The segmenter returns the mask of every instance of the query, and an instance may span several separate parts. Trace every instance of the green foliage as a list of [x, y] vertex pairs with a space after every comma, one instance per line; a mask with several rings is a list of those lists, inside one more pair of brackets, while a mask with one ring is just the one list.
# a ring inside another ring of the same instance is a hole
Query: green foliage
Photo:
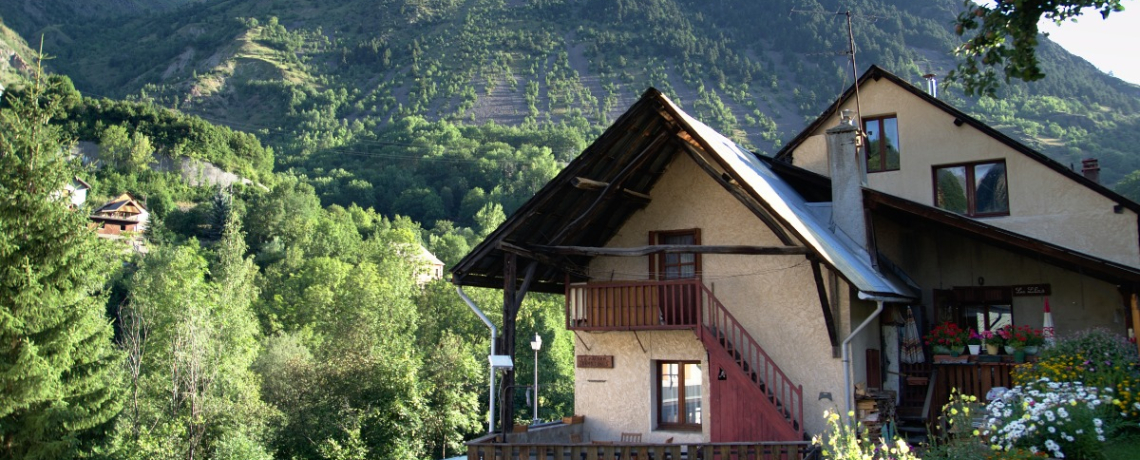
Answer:
[[914, 460], [920, 459], [910, 449], [909, 445], [905, 441], [900, 439], [891, 441], [881, 438], [877, 440], [872, 440], [861, 435], [858, 423], [853, 420], [853, 412], [843, 419], [837, 412], [825, 411], [824, 416], [828, 423], [828, 428], [823, 434], [813, 437], [812, 444], [821, 447], [823, 458], [831, 460], [877, 460], [881, 459]]
[[38, 82], [20, 97], [5, 95], [8, 106], [0, 110], [0, 197], [0, 280], [0, 389], [0, 456], [7, 458], [44, 459], [73, 458], [91, 451], [121, 406], [117, 367], [123, 357], [113, 350], [111, 325], [104, 315], [105, 284], [116, 268], [116, 254], [87, 230], [85, 215], [70, 210], [60, 192], [78, 170], [65, 156], [67, 142], [59, 128], [48, 123], [62, 101]]
[[1080, 16], [1087, 10], [1095, 10], [1106, 20], [1112, 12], [1124, 10], [1121, 0], [1088, 0], [1000, 2], [992, 5], [964, 1], [964, 9], [955, 20], [955, 33], [961, 36], [971, 31], [972, 36], [963, 44], [955, 49], [955, 53], [963, 59], [950, 77], [963, 83], [963, 89], [968, 95], [977, 94], [995, 95], [998, 87], [997, 68], [1002, 69], [1006, 83], [1013, 79], [1032, 81], [1039, 80], [1045, 76], [1039, 64], [1036, 51], [1038, 46], [1038, 24], [1043, 17], [1058, 24]]

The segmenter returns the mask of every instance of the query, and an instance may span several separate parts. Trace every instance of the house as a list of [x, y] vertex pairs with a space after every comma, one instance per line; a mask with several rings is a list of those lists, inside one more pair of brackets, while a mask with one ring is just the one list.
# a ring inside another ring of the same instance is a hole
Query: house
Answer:
[[149, 213], [144, 205], [129, 193], [124, 193], [116, 198], [104, 204], [94, 211], [90, 218], [99, 235], [105, 237], [116, 237], [126, 232], [141, 233], [145, 231], [149, 217]]
[[[930, 364], [899, 365], [898, 323], [909, 306], [925, 326], [944, 319], [990, 330], [1007, 323], [1041, 326], [1044, 297], [1052, 299], [1058, 334], [1100, 325], [1124, 332], [1132, 321], [1126, 306], [1140, 287], [1140, 206], [1050, 160], [874, 66], [858, 80], [863, 117], [854, 112], [853, 87], [773, 159], [754, 155], [690, 116], [652, 88], [589, 147], [451, 270], [455, 285], [504, 288], [504, 332], [496, 353], [513, 355], [513, 321], [522, 298], [529, 291], [563, 293], [566, 299], [566, 327], [576, 333], [575, 411], [587, 420], [582, 430], [588, 439], [617, 440], [622, 433], [639, 432], [648, 443], [793, 442], [824, 430], [823, 410], [853, 408], [856, 382], [902, 394], [901, 404], [928, 397], [954, 372], [934, 373]], [[502, 401], [509, 401], [513, 374], [506, 370]], [[993, 365], [983, 370], [1008, 379], [1008, 366]], [[501, 409], [500, 420], [514, 418], [510, 407]], [[901, 379], [906, 372], [937, 378]]]
[[414, 258], [414, 262], [417, 266], [415, 275], [417, 285], [422, 286], [432, 281], [443, 279], [444, 263], [433, 254], [424, 246], [418, 244], [418, 253]]
[[65, 185], [63, 195], [67, 197], [70, 201], [73, 209], [77, 209], [81, 207], [86, 203], [87, 193], [91, 188], [90, 184], [78, 177], [74, 177], [72, 181]]

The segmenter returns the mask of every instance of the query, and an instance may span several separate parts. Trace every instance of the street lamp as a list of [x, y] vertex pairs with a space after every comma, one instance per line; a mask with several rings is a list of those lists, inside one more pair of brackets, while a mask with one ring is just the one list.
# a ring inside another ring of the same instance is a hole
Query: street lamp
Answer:
[[538, 407], [539, 403], [538, 392], [538, 352], [541, 348], [542, 344], [542, 339], [536, 331], [534, 340], [530, 342], [531, 348], [535, 351], [534, 370], [534, 383], [533, 387], [534, 403], [532, 425], [537, 425], [539, 421], [538, 414]]

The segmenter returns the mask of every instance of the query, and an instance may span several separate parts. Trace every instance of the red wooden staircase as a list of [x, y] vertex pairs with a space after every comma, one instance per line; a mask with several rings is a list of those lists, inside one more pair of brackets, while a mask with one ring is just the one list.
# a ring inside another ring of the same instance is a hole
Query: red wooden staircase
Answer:
[[696, 331], [709, 353], [712, 408], [712, 442], [753, 441], [803, 441], [803, 385], [795, 385], [747, 331], [706, 287], [701, 285], [702, 326]]

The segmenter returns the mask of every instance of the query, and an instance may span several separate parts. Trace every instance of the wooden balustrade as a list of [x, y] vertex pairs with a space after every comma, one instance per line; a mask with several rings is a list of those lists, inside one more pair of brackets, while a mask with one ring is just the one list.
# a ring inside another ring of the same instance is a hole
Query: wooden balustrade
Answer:
[[811, 446], [809, 442], [716, 443], [686, 444], [611, 443], [543, 444], [506, 444], [477, 441], [468, 442], [468, 460], [682, 460], [801, 460], [806, 456]]
[[665, 281], [632, 281], [574, 284], [566, 284], [566, 327], [570, 330], [591, 330], [690, 329], [696, 327], [701, 317], [700, 281], [696, 279], [684, 279]]
[[1016, 364], [1008, 363], [966, 363], [962, 364], [935, 364], [936, 371], [933, 377], [930, 407], [928, 423], [934, 426], [934, 417], [941, 414], [941, 409], [949, 400], [951, 393], [951, 389], [956, 389], [959, 394], [976, 396], [980, 402], [984, 402], [988, 392], [995, 387], [1004, 387], [1009, 388], [1013, 387], [1012, 371]]

